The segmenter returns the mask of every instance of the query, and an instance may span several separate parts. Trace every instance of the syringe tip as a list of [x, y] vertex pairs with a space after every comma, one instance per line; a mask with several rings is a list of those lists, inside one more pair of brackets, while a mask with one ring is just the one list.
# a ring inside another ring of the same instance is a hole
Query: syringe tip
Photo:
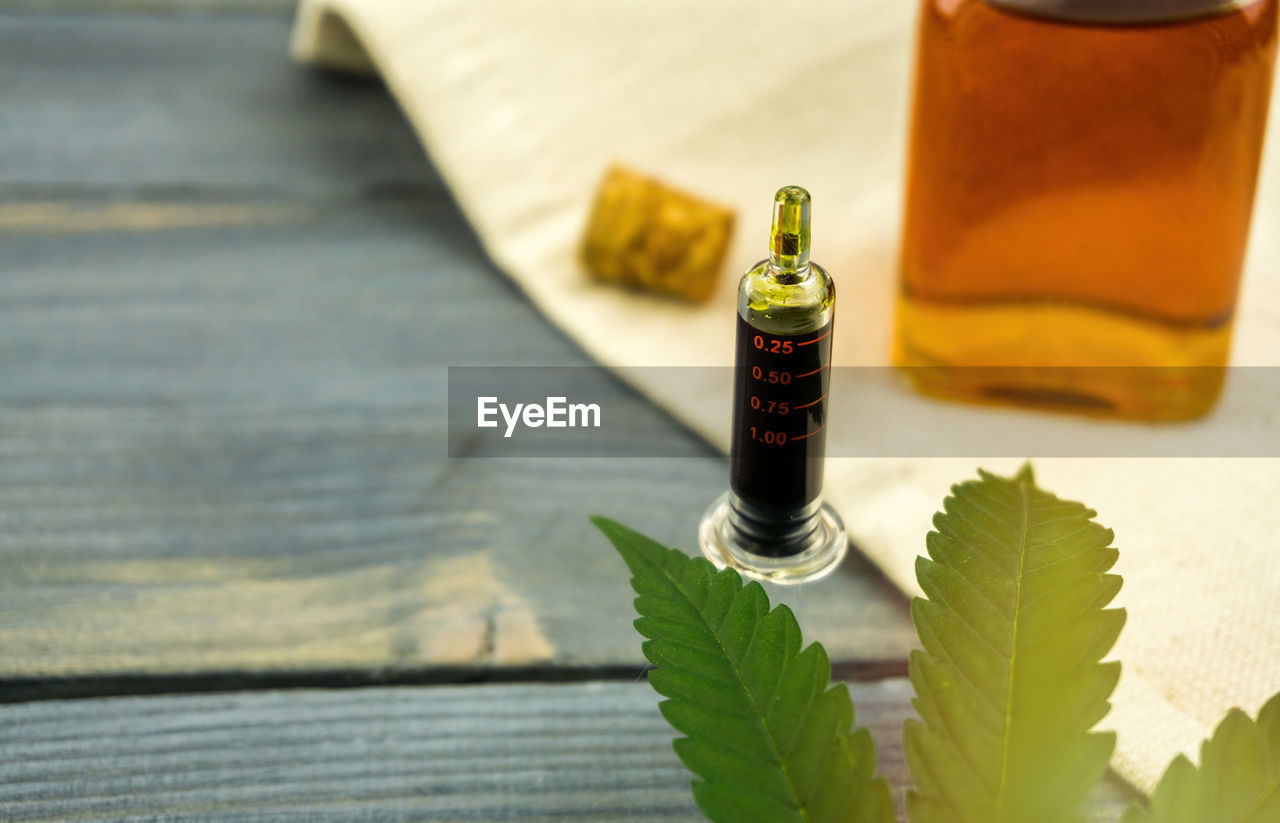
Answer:
[[788, 186], [779, 190], [775, 197], [775, 207], [770, 247], [772, 261], [784, 271], [793, 271], [805, 268], [808, 264], [810, 243], [810, 194], [799, 186]]

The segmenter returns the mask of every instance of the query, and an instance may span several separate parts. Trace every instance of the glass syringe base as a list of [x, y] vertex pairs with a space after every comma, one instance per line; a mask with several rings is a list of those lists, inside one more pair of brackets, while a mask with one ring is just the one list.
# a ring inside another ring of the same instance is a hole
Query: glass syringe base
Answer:
[[774, 557], [754, 553], [743, 546], [731, 521], [732, 511], [731, 493], [726, 492], [709, 507], [699, 524], [699, 541], [703, 554], [718, 568], [733, 568], [748, 578], [785, 585], [793, 585], [815, 581], [829, 574], [838, 567], [848, 551], [848, 539], [842, 520], [832, 507], [824, 502], [819, 510], [817, 526], [803, 551], [788, 556]]

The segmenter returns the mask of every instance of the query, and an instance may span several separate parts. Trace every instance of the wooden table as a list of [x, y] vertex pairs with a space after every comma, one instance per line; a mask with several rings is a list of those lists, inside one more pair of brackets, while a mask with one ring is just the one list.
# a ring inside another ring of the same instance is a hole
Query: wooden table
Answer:
[[[0, 6], [0, 569], [0, 783], [0, 820], [699, 820], [643, 670], [624, 566], [585, 518], [598, 511], [688, 548], [700, 513], [726, 483], [725, 461], [644, 400], [603, 374], [596, 378], [631, 424], [692, 458], [620, 460], [466, 460], [446, 457], [446, 368], [451, 365], [588, 365], [588, 357], [542, 318], [491, 263], [380, 84], [300, 69], [285, 58], [290, 14], [284, 2], [164, 0], [107, 3], [10, 0]], [[856, 551], [832, 579], [787, 595], [810, 638], [823, 640], [881, 746], [883, 766], [899, 788], [906, 783], [897, 731], [911, 710], [904, 661], [914, 639], [904, 600]], [[1115, 783], [1099, 794], [1098, 820], [1113, 820], [1124, 790]]]

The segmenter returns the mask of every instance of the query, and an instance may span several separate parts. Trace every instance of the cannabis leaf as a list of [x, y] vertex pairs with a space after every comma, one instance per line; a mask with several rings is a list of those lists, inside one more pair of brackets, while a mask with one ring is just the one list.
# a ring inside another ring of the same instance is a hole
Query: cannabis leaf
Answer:
[[1105, 573], [1117, 559], [1112, 532], [1092, 520], [1096, 513], [1075, 502], [1063, 501], [1037, 487], [1029, 465], [1010, 480], [980, 471], [980, 479], [954, 486], [926, 541], [929, 557], [917, 559], [917, 578], [928, 599], [915, 599], [911, 613], [924, 650], [912, 653], [909, 667], [919, 719], [906, 722], [903, 745], [916, 788], [906, 799], [911, 823], [1064, 823], [1084, 820], [1076, 809], [1105, 769], [1114, 746], [1114, 735], [1088, 731], [1109, 711], [1108, 699], [1119, 677], [1119, 663], [1098, 663], [1114, 644], [1125, 620], [1124, 611], [1103, 609], [1120, 590], [1121, 578]]
[[1280, 694], [1276, 694], [1262, 709], [1256, 723], [1238, 709], [1232, 710], [1202, 746], [1199, 770], [1184, 756], [1179, 756], [1171, 763], [1152, 796], [1149, 810], [1131, 806], [1122, 823], [1273, 823], [1280, 820]]
[[854, 709], [845, 684], [829, 688], [830, 664], [823, 648], [815, 643], [802, 650], [798, 621], [785, 605], [770, 610], [767, 594], [757, 582], [744, 586], [735, 570], [717, 572], [708, 561], [667, 548], [610, 520], [596, 517], [591, 520], [609, 538], [631, 570], [639, 616], [634, 625], [648, 640], [643, 645], [644, 656], [656, 667], [648, 677], [655, 690], [668, 699], [659, 706], [668, 723], [687, 737], [674, 740], [675, 753], [696, 776], [692, 784], [694, 798], [705, 815], [716, 823], [889, 823], [894, 817], [888, 783], [873, 776], [876, 752], [866, 728], [853, 731]]

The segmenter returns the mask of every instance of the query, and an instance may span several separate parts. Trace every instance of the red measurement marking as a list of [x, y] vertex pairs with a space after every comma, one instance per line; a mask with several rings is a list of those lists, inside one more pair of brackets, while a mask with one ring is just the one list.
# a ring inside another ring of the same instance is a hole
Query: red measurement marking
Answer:
[[832, 330], [830, 328], [827, 332], [820, 336], [811, 340], [799, 343], [795, 344], [799, 346], [804, 346], [819, 342], [827, 337], [831, 334]]
[[809, 403], [802, 405], [793, 407], [793, 410], [803, 409], [814, 405], [822, 401], [828, 395], [824, 395]]
[[803, 374], [795, 375], [795, 378], [798, 379], [813, 375], [821, 371], [825, 368], [827, 364], [821, 364], [817, 369]]
[[825, 426], [825, 422], [823, 425], [811, 432], [805, 435], [797, 437], [792, 438], [792, 442], [794, 442], [806, 439], [820, 432]]

